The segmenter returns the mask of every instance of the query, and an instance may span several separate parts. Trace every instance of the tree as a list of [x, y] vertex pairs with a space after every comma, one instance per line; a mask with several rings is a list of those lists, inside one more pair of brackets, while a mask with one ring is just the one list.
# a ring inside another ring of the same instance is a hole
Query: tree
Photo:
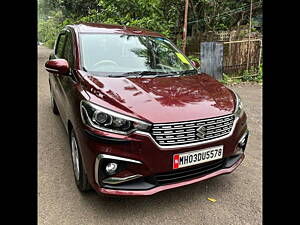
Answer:
[[99, 0], [64, 0], [60, 3], [62, 10], [63, 14], [67, 17], [71, 17], [75, 18], [87, 16], [89, 14], [90, 10], [97, 9], [97, 7]]
[[[200, 32], [212, 31], [229, 30], [233, 27], [240, 25], [246, 24], [249, 22], [249, 18], [250, 0], [190, 0], [190, 12], [189, 18], [192, 25], [194, 31], [202, 31]], [[253, 14], [254, 16], [261, 13], [261, 0], [254, 1]]]
[[[39, 20], [39, 25], [48, 26], [55, 26], [55, 30], [66, 24], [82, 22], [91, 22], [117, 24], [129, 26], [135, 26], [152, 30], [159, 32], [163, 34], [180, 45], [183, 28], [184, 6], [185, 0], [91, 0], [38, 0]], [[188, 33], [195, 33], [213, 31], [229, 30], [238, 25], [248, 24], [248, 20], [250, 0], [189, 0]], [[261, 0], [254, 0], [253, 17], [261, 13]], [[50, 20], [48, 25], [43, 23], [56, 15], [59, 17], [58, 19]], [[42, 29], [45, 33], [47, 29]]]

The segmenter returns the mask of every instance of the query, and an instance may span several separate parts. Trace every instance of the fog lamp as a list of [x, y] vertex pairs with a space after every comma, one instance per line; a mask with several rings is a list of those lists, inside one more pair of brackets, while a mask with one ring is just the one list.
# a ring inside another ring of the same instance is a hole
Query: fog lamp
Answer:
[[106, 167], [106, 173], [109, 175], [113, 175], [116, 171], [118, 167], [117, 163], [108, 163]]

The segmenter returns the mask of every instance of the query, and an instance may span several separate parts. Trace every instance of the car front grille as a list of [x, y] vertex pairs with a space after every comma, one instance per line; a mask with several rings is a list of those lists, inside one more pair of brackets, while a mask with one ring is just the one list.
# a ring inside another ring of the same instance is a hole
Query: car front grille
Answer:
[[221, 159], [206, 163], [195, 166], [188, 168], [184, 168], [176, 170], [169, 172], [158, 174], [153, 177], [157, 185], [162, 185], [174, 183], [180, 182], [192, 179], [203, 176], [210, 173], [214, 172], [222, 168], [223, 168], [224, 164], [226, 160], [224, 157], [223, 159]]
[[[233, 126], [234, 120], [234, 115], [226, 115], [228, 116], [219, 117], [208, 119], [199, 120], [183, 122], [169, 123], [157, 124], [153, 124], [152, 132], [152, 136], [157, 143], [162, 146], [168, 146], [188, 144], [201, 142], [214, 139], [220, 137], [224, 136], [230, 133]], [[199, 132], [199, 130], [202, 126], [202, 128]]]

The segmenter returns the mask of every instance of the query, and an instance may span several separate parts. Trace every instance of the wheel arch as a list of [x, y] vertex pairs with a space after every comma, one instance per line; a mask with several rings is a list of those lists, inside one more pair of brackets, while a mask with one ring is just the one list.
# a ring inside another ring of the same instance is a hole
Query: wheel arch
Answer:
[[83, 154], [82, 153], [82, 148], [80, 147], [80, 143], [79, 143], [77, 135], [76, 135], [74, 127], [71, 121], [69, 119], [67, 122], [67, 130], [70, 146], [71, 144], [71, 132], [74, 128], [74, 132], [77, 140], [77, 145], [78, 143], [80, 153], [82, 160], [83, 166], [86, 172], [85, 158]]

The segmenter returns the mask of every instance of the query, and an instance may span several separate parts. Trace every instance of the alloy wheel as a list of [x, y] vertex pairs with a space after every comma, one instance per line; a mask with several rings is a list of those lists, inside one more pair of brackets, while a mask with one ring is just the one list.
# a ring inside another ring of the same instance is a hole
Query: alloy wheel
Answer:
[[79, 152], [78, 145], [76, 139], [74, 135], [72, 135], [71, 144], [71, 151], [72, 155], [73, 167], [75, 178], [78, 182], [79, 180], [80, 173], [79, 160]]

